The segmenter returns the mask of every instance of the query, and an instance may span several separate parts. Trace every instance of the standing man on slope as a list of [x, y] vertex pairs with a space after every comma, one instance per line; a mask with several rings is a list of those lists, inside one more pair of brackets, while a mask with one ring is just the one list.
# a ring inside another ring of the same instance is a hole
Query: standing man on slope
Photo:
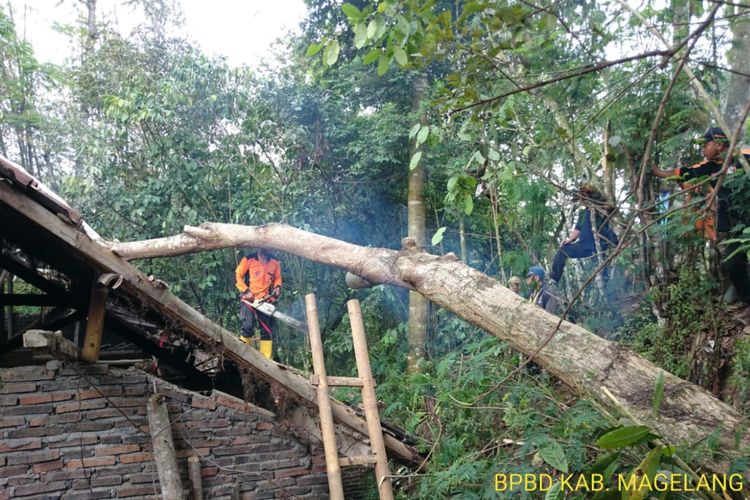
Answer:
[[251, 343], [256, 325], [260, 326], [261, 332], [259, 350], [268, 359], [272, 358], [272, 341], [275, 328], [275, 319], [256, 310], [252, 305], [255, 301], [261, 301], [273, 303], [280, 297], [282, 281], [279, 261], [274, 258], [267, 250], [261, 248], [255, 253], [242, 258], [235, 271], [237, 289], [241, 292], [240, 303], [240, 312], [241, 340], [247, 344]]
[[[712, 196], [718, 180], [717, 174], [721, 172], [729, 145], [729, 139], [720, 127], [711, 127], [700, 137], [692, 141], [701, 145], [701, 150], [704, 160], [689, 167], [678, 167], [672, 170], [660, 170], [656, 164], [652, 165], [652, 173], [659, 178], [677, 178], [682, 188], [688, 192], [688, 198], [695, 194], [712, 199], [711, 206], [699, 207], [693, 210], [703, 212], [695, 221], [695, 227], [706, 239], [716, 242], [734, 239], [741, 235], [741, 231], [736, 231], [732, 228], [744, 218], [740, 207], [731, 200], [731, 192], [723, 183], [716, 196]], [[726, 245], [721, 257], [730, 256], [727, 260], [722, 259], [721, 268], [734, 287], [740, 300], [750, 306], [750, 276], [747, 268], [748, 260], [746, 251], [736, 251], [742, 243], [735, 241]], [[709, 178], [708, 182], [699, 186], [691, 187], [703, 178]], [[750, 159], [750, 149], [743, 149], [741, 153]]]

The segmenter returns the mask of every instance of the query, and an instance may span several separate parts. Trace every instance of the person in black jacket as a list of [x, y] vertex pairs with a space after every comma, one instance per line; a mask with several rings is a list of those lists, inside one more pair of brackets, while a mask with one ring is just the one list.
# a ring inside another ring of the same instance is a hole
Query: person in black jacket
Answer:
[[[604, 195], [591, 185], [585, 184], [580, 187], [575, 195], [575, 199], [581, 202], [584, 207], [579, 213], [578, 219], [575, 227], [567, 238], [563, 240], [559, 249], [554, 257], [550, 279], [556, 282], [561, 278], [568, 258], [584, 258], [597, 255], [597, 239], [599, 248], [602, 253], [611, 247], [617, 246], [618, 239], [610, 224], [610, 217], [614, 209], [606, 203]], [[606, 268], [603, 272], [605, 278], [609, 277]], [[594, 212], [595, 217], [591, 218]]]
[[[742, 202], [734, 199], [732, 191], [723, 183], [716, 194], [713, 193], [724, 163], [729, 145], [729, 139], [720, 127], [711, 127], [703, 135], [693, 141], [701, 145], [704, 160], [689, 167], [679, 167], [668, 170], [660, 170], [657, 165], [652, 165], [652, 173], [659, 178], [673, 178], [680, 182], [683, 189], [687, 191], [687, 202], [695, 195], [704, 196], [706, 200], [711, 200], [711, 206], [697, 205], [690, 209], [698, 213], [694, 226], [706, 239], [717, 242], [732, 240], [742, 235], [735, 228], [738, 224], [747, 222], [741, 206]], [[746, 251], [738, 251], [742, 242], [734, 241], [727, 244], [722, 254], [729, 257], [722, 261], [721, 268], [734, 286], [738, 296], [745, 304], [750, 304], [750, 275], [747, 268], [748, 260]], [[740, 153], [750, 160], [750, 150], [744, 148]], [[704, 178], [709, 181], [701, 185], [700, 181]], [[737, 162], [733, 160], [734, 168], [738, 167]]]

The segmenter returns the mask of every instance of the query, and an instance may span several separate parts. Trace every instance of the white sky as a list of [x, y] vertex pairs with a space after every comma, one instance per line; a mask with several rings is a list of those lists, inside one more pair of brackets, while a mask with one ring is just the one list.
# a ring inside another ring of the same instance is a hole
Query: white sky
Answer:
[[[283, 38], [289, 30], [295, 30], [307, 11], [303, 0], [175, 0], [181, 4], [185, 18], [184, 35], [198, 43], [207, 55], [225, 55], [230, 66], [255, 65], [263, 56], [268, 55], [269, 48], [276, 39]], [[83, 3], [78, 0], [9, 0], [13, 10], [19, 36], [24, 37], [32, 43], [38, 61], [60, 63], [70, 55], [68, 38], [52, 30], [54, 24], [74, 24], [77, 16], [85, 15]], [[110, 21], [122, 34], [127, 35], [142, 16], [122, 0], [99, 0], [97, 7], [97, 21]]]

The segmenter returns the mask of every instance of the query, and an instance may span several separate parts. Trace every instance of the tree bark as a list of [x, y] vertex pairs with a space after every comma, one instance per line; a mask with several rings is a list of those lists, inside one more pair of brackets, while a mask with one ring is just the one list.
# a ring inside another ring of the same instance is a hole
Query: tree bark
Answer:
[[[428, 302], [421, 294], [415, 291], [410, 291], [409, 296], [408, 340], [407, 371], [412, 374], [418, 371], [420, 363], [425, 357], [425, 347], [427, 335], [428, 315]], [[425, 175], [424, 162], [420, 161], [416, 167], [409, 173], [408, 188], [408, 234], [418, 249], [425, 248], [425, 210], [423, 193], [425, 182]], [[427, 117], [425, 113], [419, 111], [422, 98], [427, 87], [427, 78], [423, 75], [418, 75], [415, 79], [413, 85], [412, 109], [420, 113], [419, 122], [423, 127], [427, 127]], [[412, 154], [423, 149], [417, 142], [415, 138]]]
[[[533, 355], [552, 336], [534, 359], [554, 376], [574, 389], [610, 408], [618, 409], [607, 394], [608, 390], [630, 414], [674, 444], [697, 443], [716, 430], [721, 428], [720, 447], [727, 457], [738, 457], [750, 444], [750, 437], [745, 431], [749, 423], [734, 409], [701, 388], [667, 373], [619, 344], [603, 339], [575, 324], [563, 322], [554, 336], [559, 319], [523, 299], [492, 278], [463, 264], [452, 254], [440, 258], [414, 249], [397, 251], [379, 248], [366, 248], [303, 231], [283, 224], [254, 226], [208, 223], [198, 228], [187, 228], [185, 233], [172, 237], [113, 245], [112, 251], [125, 258], [145, 258], [184, 254], [235, 246], [250, 246], [268, 248], [289, 252], [319, 263], [337, 266], [362, 277], [372, 283], [394, 284], [414, 290], [528, 355]], [[664, 373], [664, 397], [658, 415], [653, 415], [652, 398], [658, 373]], [[727, 464], [705, 456], [702, 463], [715, 470], [726, 471]], [[735, 436], [739, 436], [739, 446], [735, 446]]]

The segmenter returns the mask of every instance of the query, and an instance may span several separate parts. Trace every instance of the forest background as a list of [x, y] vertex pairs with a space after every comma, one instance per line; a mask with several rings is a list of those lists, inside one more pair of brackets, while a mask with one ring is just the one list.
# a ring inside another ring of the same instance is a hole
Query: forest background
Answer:
[[[700, 160], [690, 140], [717, 123], [733, 134], [747, 119], [750, 74], [750, 8], [747, 3], [687, 1], [629, 3], [564, 0], [555, 3], [488, 1], [310, 1], [300, 34], [288, 37], [268, 65], [232, 67], [222, 57], [206, 56], [193, 40], [175, 34], [181, 7], [173, 2], [128, 2], [143, 9], [146, 20], [125, 37], [99, 17], [95, 0], [79, 1], [80, 21], [58, 28], [69, 37], [74, 56], [60, 64], [39, 63], [18, 30], [11, 7], [0, 7], [0, 154], [14, 160], [69, 201], [106, 240], [130, 241], [178, 233], [185, 226], [210, 221], [255, 225], [279, 222], [365, 246], [397, 248], [406, 235], [434, 254], [455, 252], [462, 261], [504, 282], [536, 263], [548, 268], [555, 251], [575, 223], [577, 207], [571, 196], [582, 182], [595, 183], [618, 209], [613, 223], [626, 243], [611, 264], [611, 280], [590, 279], [595, 260], [571, 261], [558, 288], [572, 303], [569, 318], [601, 336], [625, 344], [673, 374], [699, 384], [746, 414], [750, 413], [750, 343], [744, 318], [721, 301], [724, 292], [715, 249], [691, 232], [695, 213], [680, 207], [679, 187], [647, 175], [654, 162], [668, 169]], [[680, 474], [673, 452], [691, 463], [697, 456], [722, 455], [715, 439], [673, 444], [655, 460], [647, 433], [614, 447], [603, 438], [614, 426], [633, 423], [573, 394], [542, 371], [516, 370], [522, 359], [505, 344], [424, 300], [419, 294], [385, 286], [356, 291], [345, 287], [342, 271], [281, 254], [284, 278], [283, 310], [302, 318], [304, 294], [317, 294], [330, 375], [351, 375], [354, 367], [345, 303], [354, 296], [362, 301], [383, 416], [415, 435], [428, 459], [422, 471], [404, 474], [398, 485], [410, 497], [445, 495], [480, 498], [495, 495], [493, 475], [500, 472], [583, 472], [628, 473], [645, 462]], [[166, 281], [174, 293], [216, 321], [238, 332], [233, 271], [240, 254], [225, 250], [136, 263], [145, 272]], [[305, 369], [310, 366], [305, 341], [291, 329], [281, 328], [275, 343], [276, 360]], [[747, 458], [733, 459], [729, 471], [747, 472]], [[357, 404], [357, 396], [342, 390], [336, 397]], [[730, 182], [740, 186], [746, 177], [741, 171]], [[16, 279], [4, 286], [27, 287]]]

